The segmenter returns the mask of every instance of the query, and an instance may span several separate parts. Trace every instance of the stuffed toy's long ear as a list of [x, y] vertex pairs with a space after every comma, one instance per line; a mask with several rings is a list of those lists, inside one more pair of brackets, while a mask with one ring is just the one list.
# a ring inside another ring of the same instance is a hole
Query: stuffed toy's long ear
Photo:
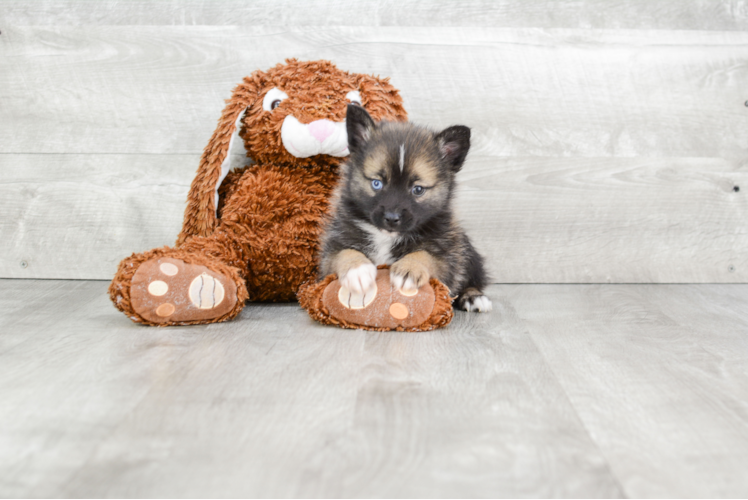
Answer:
[[177, 240], [177, 246], [183, 243], [189, 236], [208, 236], [216, 228], [217, 222], [218, 188], [230, 169], [231, 158], [229, 153], [238, 131], [240, 123], [247, 108], [257, 99], [260, 86], [261, 72], [255, 72], [236, 87], [222, 112], [218, 125], [203, 153], [197, 172], [190, 189], [181, 232]]
[[365, 74], [357, 74], [355, 83], [362, 96], [363, 100], [362, 104], [370, 114], [375, 121], [407, 121], [407, 113], [403, 106], [403, 102], [398, 90], [389, 83], [389, 78], [383, 78]]

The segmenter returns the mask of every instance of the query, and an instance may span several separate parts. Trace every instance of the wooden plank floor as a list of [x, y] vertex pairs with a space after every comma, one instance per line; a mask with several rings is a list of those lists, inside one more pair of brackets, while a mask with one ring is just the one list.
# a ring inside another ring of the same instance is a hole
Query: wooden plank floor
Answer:
[[493, 285], [489, 291], [495, 306], [491, 315], [457, 314], [449, 329], [418, 334], [351, 332], [314, 324], [295, 304], [248, 306], [237, 320], [226, 324], [163, 329], [136, 326], [115, 310], [105, 297], [106, 281], [0, 280], [0, 497], [238, 496], [321, 497], [450, 497], [557, 496], [566, 497], [747, 496], [748, 485], [748, 285]]

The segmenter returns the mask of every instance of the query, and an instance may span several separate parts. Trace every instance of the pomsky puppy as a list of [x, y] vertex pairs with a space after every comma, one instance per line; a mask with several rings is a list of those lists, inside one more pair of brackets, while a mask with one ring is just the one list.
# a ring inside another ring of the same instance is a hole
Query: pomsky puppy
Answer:
[[483, 293], [487, 281], [483, 261], [452, 214], [452, 202], [456, 173], [461, 169], [470, 145], [470, 128], [463, 126], [452, 126], [438, 133], [410, 123], [384, 122], [376, 124], [363, 107], [348, 104], [346, 124], [350, 157], [342, 167], [342, 176], [332, 203], [332, 214], [322, 239], [321, 276], [335, 273], [343, 286], [356, 293], [365, 293], [374, 285], [377, 265], [390, 264], [391, 284], [404, 293], [412, 293], [434, 277], [446, 285], [456, 298], [456, 306], [467, 311], [491, 311], [491, 302]]

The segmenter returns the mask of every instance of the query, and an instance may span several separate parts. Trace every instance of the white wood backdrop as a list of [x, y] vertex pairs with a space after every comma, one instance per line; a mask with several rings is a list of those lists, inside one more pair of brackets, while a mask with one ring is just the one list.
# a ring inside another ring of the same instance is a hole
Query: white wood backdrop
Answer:
[[463, 174], [458, 207], [467, 228], [488, 260], [494, 282], [747, 282], [748, 271], [748, 3], [740, 1], [627, 0], [451, 2], [408, 0], [377, 2], [256, 2], [239, 6], [207, 1], [0, 1], [0, 277], [109, 279], [123, 256], [173, 242], [179, 230], [188, 186], [222, 107], [233, 86], [253, 70], [267, 68], [288, 57], [332, 60], [343, 69], [389, 76], [402, 93], [412, 120], [438, 127], [461, 122], [473, 128], [474, 145]]

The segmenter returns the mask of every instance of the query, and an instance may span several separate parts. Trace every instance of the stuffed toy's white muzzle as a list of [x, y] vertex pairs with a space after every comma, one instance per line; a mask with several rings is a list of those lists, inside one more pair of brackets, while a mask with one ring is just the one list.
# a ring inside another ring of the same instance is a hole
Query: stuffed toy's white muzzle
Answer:
[[317, 120], [307, 124], [302, 124], [293, 115], [288, 115], [284, 120], [281, 130], [282, 143], [288, 152], [298, 158], [306, 158], [320, 154], [324, 154], [336, 157], [342, 157], [349, 155], [346, 127], [345, 121], [335, 122], [325, 119]]

